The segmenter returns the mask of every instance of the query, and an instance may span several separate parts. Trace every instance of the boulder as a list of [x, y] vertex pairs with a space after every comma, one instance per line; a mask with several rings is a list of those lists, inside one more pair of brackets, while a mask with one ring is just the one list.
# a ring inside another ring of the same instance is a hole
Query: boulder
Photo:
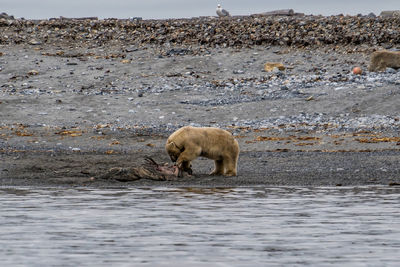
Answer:
[[8, 13], [3, 12], [1, 13], [0, 14], [0, 19], [13, 20], [15, 19], [14, 16], [10, 15], [6, 14]]
[[385, 71], [387, 67], [388, 68], [399, 69], [400, 67], [400, 51], [399, 51], [380, 50], [373, 53], [372, 53], [369, 67], [369, 71], [377, 72], [378, 71]]

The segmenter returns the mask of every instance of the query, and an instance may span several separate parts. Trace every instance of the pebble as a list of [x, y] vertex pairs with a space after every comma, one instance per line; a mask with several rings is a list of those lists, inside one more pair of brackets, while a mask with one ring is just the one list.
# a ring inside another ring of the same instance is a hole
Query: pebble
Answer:
[[[28, 37], [37, 34], [37, 42], [50, 42], [59, 38], [76, 38], [77, 43], [110, 42], [103, 34], [111, 29], [114, 42], [125, 42], [138, 47], [148, 44], [155, 45], [168, 43], [172, 37], [168, 32], [175, 33], [183, 32], [192, 33], [176, 37], [176, 43], [184, 45], [210, 38], [204, 46], [215, 46], [225, 44], [230, 47], [244, 47], [257, 45], [255, 41], [260, 40], [262, 46], [268, 43], [276, 45], [279, 40], [274, 34], [290, 35], [285, 45], [307, 46], [318, 45], [318, 42], [345, 45], [350, 45], [359, 42], [359, 38], [364, 38], [367, 45], [374, 41], [374, 45], [391, 40], [398, 43], [398, 36], [389, 29], [399, 21], [395, 18], [386, 20], [338, 16], [328, 17], [284, 18], [278, 22], [273, 18], [261, 18], [258, 22], [251, 18], [245, 18], [240, 24], [230, 20], [222, 21], [207, 19], [197, 24], [222, 32], [218, 36], [207, 29], [191, 29], [192, 20], [161, 20], [134, 22], [118, 20], [82, 21], [78, 22], [44, 21], [40, 28], [32, 21], [19, 21], [6, 26], [0, 26], [6, 33], [0, 36], [0, 42], [6, 44], [21, 42], [22, 35]], [[351, 90], [382, 87], [388, 84], [400, 84], [400, 71], [390, 69], [382, 73], [371, 73], [367, 71], [362, 75], [340, 74], [329, 76], [322, 71], [317, 74], [299, 75], [283, 72], [278, 69], [271, 73], [264, 73], [262, 77], [249, 79], [237, 77], [232, 81], [218, 84], [197, 82], [184, 83], [178, 76], [161, 81], [154, 79], [145, 90], [147, 96], [168, 92], [187, 93], [188, 97], [180, 101], [187, 106], [189, 111], [197, 106], [207, 107], [211, 110], [229, 105], [279, 99], [297, 99], [302, 100], [315, 99], [324, 94], [337, 94], [341, 96]], [[354, 118], [345, 113], [335, 118], [324, 114], [299, 113], [298, 115], [256, 118], [251, 120], [234, 117], [223, 125], [235, 122], [235, 126], [258, 128], [278, 127], [280, 125], [295, 125], [300, 129], [311, 129], [322, 128], [324, 124], [340, 125], [340, 129], [348, 130], [355, 129], [372, 129], [383, 126], [388, 128], [399, 129], [400, 125], [398, 118], [393, 116], [375, 115]], [[176, 123], [166, 124], [155, 120], [154, 124], [138, 122], [138, 129], [152, 133], [163, 131], [170, 132], [182, 126]], [[111, 90], [105, 91], [92, 85], [81, 87], [86, 95], [95, 95], [122, 94], [129, 89], [114, 84]], [[52, 90], [28, 89], [29, 83], [25, 83], [23, 88], [13, 89], [17, 94], [28, 95], [52, 94]], [[185, 49], [166, 49], [160, 53], [162, 57], [171, 56], [183, 56], [194, 53], [196, 49]], [[228, 35], [220, 39], [229, 24], [238, 29], [238, 35]], [[91, 38], [84, 34], [89, 28], [97, 30], [99, 36]], [[255, 39], [243, 37], [256, 27]], [[66, 29], [57, 36], [52, 30], [56, 27]], [[166, 30], [156, 35], [154, 41], [149, 36], [161, 29]], [[280, 23], [284, 26], [292, 25], [283, 31], [277, 28]], [[303, 34], [296, 35], [297, 30], [310, 33], [311, 37]], [[233, 70], [233, 74], [244, 74], [245, 70]], [[310, 88], [321, 88], [318, 92], [308, 93]], [[136, 91], [138, 97], [143, 97], [141, 89]], [[126, 38], [122, 40], [116, 37], [125, 34]], [[257, 26], [268, 25], [258, 31]], [[281, 108], [269, 110], [273, 112], [279, 112]], [[136, 113], [135, 109], [130, 109], [127, 113]], [[161, 120], [166, 117], [162, 115], [155, 117]], [[354, 35], [354, 25], [359, 25]], [[132, 28], [136, 29], [137, 33], [133, 35]], [[278, 54], [282, 54], [285, 49], [280, 49]], [[192, 125], [201, 126], [200, 124], [191, 122]], [[28, 30], [37, 29], [30, 34]], [[5, 87], [1, 90], [12, 91]], [[132, 96], [128, 101], [134, 101]], [[208, 33], [207, 37], [201, 36]]]
[[233, 74], [243, 74], [246, 73], [242, 70], [235, 70], [234, 69]]

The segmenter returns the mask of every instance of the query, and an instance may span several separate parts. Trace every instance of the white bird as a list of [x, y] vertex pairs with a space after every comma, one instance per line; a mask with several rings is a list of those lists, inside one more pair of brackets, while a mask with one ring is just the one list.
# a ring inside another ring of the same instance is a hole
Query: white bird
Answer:
[[220, 4], [218, 4], [217, 7], [216, 12], [219, 17], [223, 17], [230, 16], [229, 12], [226, 10], [222, 8]]

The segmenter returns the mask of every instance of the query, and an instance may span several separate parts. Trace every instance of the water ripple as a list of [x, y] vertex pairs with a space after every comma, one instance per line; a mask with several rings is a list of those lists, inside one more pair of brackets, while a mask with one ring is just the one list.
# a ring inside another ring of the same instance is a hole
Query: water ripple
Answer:
[[358, 188], [238, 188], [226, 189], [188, 188], [112, 189], [0, 188], [0, 258], [3, 266], [130, 266], [134, 265], [219, 266], [239, 266], [262, 265], [274, 266], [291, 265], [310, 265], [397, 266], [400, 246], [400, 220], [398, 214], [400, 207], [400, 187], [362, 187]]

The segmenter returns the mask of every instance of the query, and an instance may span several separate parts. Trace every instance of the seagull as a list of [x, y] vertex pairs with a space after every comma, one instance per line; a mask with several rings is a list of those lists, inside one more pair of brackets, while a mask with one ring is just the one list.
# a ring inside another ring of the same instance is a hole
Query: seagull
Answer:
[[220, 4], [218, 4], [217, 7], [216, 12], [219, 17], [223, 17], [230, 16], [229, 12], [226, 10], [222, 8]]

